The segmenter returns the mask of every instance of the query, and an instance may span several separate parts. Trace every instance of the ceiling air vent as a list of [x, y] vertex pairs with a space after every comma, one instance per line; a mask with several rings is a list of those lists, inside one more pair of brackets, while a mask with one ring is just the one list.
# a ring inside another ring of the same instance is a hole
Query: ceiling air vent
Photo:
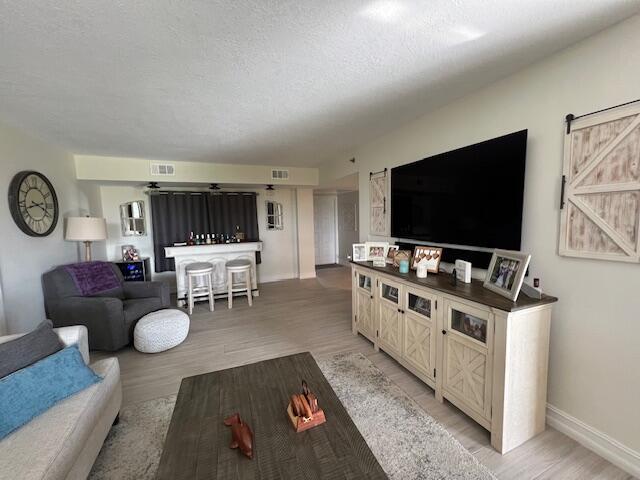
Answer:
[[151, 175], [158, 176], [171, 176], [175, 175], [175, 165], [173, 164], [155, 163], [151, 163]]
[[274, 180], [289, 180], [289, 172], [288, 170], [280, 169], [272, 169], [271, 172], [271, 179]]

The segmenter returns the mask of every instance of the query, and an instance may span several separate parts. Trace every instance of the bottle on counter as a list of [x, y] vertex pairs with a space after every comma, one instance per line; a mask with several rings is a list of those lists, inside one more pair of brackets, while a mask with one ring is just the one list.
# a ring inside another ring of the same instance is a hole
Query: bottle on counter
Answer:
[[211, 234], [207, 234], [206, 240], [206, 244], [208, 245], [212, 244]]
[[194, 233], [192, 232], [190, 232], [189, 238], [186, 245], [191, 246], [195, 244], [194, 236]]
[[201, 245], [201, 242], [200, 235], [197, 234], [196, 237], [196, 245]]
[[235, 237], [237, 242], [240, 242], [246, 239], [245, 237], [245, 233], [241, 231], [239, 225], [236, 225], [236, 230]]

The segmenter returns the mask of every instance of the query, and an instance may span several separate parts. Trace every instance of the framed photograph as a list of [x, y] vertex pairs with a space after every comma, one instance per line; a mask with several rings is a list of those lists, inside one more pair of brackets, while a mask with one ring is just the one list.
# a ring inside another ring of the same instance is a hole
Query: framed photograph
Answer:
[[421, 246], [417, 246], [414, 248], [413, 259], [411, 265], [411, 269], [416, 270], [419, 262], [426, 258], [428, 263], [427, 271], [430, 273], [438, 273], [443, 250], [441, 247]]
[[388, 242], [367, 242], [365, 243], [367, 255], [367, 260], [372, 261], [374, 266], [382, 267], [386, 265], [386, 252], [388, 248]]
[[400, 266], [400, 260], [406, 260], [411, 261], [412, 254], [412, 250], [397, 250], [394, 255], [393, 264], [396, 268]]
[[386, 263], [389, 264], [393, 264], [395, 255], [399, 248], [397, 245], [389, 245], [386, 254]]
[[520, 291], [531, 257], [530, 255], [519, 252], [503, 250], [495, 250], [490, 263], [484, 283], [484, 287], [512, 300], [516, 300]]
[[121, 247], [122, 257], [123, 261], [138, 261], [139, 259], [139, 254], [138, 252], [133, 245], [124, 245]]
[[363, 244], [353, 244], [352, 249], [352, 260], [355, 261], [366, 261], [367, 259], [367, 255], [366, 251], [365, 244], [361, 243]]
[[386, 256], [386, 252], [389, 246], [388, 242], [367, 242], [365, 243], [367, 258], [367, 260], [372, 261], [382, 258], [383, 260]]

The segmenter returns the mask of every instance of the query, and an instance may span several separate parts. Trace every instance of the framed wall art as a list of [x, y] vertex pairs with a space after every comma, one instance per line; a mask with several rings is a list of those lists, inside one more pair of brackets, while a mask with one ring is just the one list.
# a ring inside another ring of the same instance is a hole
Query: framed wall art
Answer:
[[565, 133], [564, 160], [560, 203], [561, 221], [559, 240], [559, 254], [563, 256], [625, 262], [640, 263], [640, 170], [638, 166], [640, 155], [640, 101], [576, 117], [567, 115], [567, 129]]
[[370, 197], [370, 234], [377, 235], [385, 236], [389, 234], [389, 209], [387, 203], [389, 184], [389, 171], [385, 168], [382, 172], [370, 173], [370, 189], [369, 193]]

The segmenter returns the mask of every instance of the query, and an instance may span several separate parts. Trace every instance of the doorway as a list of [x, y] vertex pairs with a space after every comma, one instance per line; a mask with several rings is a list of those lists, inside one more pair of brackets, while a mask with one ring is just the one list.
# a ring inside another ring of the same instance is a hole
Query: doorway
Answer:
[[359, 243], [359, 231], [358, 174], [354, 173], [325, 185], [314, 192], [315, 261], [317, 268], [326, 268], [341, 265], [347, 265], [352, 252], [352, 243]]
[[332, 265], [338, 263], [337, 252], [337, 194], [318, 194], [314, 196], [314, 221], [315, 243], [315, 262], [316, 266]]

